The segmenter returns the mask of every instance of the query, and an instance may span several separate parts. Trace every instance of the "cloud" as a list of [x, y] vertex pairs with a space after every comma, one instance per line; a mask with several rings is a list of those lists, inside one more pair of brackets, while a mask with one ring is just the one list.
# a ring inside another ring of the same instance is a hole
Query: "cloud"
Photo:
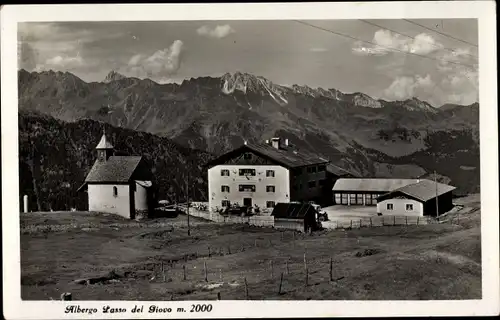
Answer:
[[434, 83], [429, 74], [424, 77], [418, 75], [413, 77], [405, 76], [398, 77], [392, 82], [388, 88], [384, 90], [384, 97], [390, 100], [402, 100], [407, 99], [418, 96], [422, 97], [422, 95], [428, 95], [434, 87]]
[[215, 38], [219, 39], [224, 38], [231, 34], [231, 33], [235, 33], [235, 31], [231, 26], [226, 24], [227, 25], [223, 25], [217, 26], [212, 29], [211, 28], [207, 26], [203, 26], [197, 29], [197, 31], [198, 35], [202, 36], [206, 36], [211, 38]]
[[388, 30], [377, 30], [372, 39], [373, 45], [365, 45], [360, 41], [355, 43], [352, 49], [352, 53], [359, 55], [372, 55], [381, 56], [386, 55], [392, 52], [401, 51], [403, 52], [424, 55], [431, 53], [444, 47], [439, 43], [430, 35], [423, 33], [419, 34], [413, 38], [409, 38], [392, 32]]
[[325, 48], [316, 47], [308, 49], [312, 52], [325, 52], [329, 51]]
[[18, 42], [18, 68], [23, 69], [30, 71], [36, 68], [37, 60], [37, 53], [32, 47], [32, 46], [27, 43]]
[[175, 40], [169, 47], [155, 52], [150, 56], [138, 54], [131, 57], [126, 68], [122, 72], [129, 75], [139, 77], [148, 77], [154, 79], [163, 79], [167, 78], [171, 75], [176, 74], [181, 65], [184, 48], [184, 43], [180, 40]]

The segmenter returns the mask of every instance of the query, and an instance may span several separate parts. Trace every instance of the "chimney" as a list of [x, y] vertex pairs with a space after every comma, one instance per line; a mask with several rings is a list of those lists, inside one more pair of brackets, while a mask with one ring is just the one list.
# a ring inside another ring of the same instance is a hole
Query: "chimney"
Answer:
[[269, 140], [267, 138], [265, 141], [266, 144], [269, 144]]
[[247, 145], [247, 141], [244, 141], [244, 145]]
[[280, 142], [281, 142], [279, 137], [274, 137], [276, 138], [272, 138], [272, 146], [277, 149], [280, 149], [281, 145]]
[[289, 147], [289, 139], [285, 139], [285, 147]]

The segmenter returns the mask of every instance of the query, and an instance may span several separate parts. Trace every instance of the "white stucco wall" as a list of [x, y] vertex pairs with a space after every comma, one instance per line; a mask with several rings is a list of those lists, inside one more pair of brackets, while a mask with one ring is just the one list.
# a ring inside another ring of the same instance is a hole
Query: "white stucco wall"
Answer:
[[[388, 199], [377, 203], [377, 212], [383, 215], [388, 215], [409, 216], [423, 216], [423, 204], [415, 200], [409, 199]], [[406, 204], [413, 204], [413, 211], [406, 211]], [[393, 210], [387, 210], [387, 204], [393, 203]]]
[[[266, 209], [266, 201], [285, 202], [290, 202], [290, 183], [289, 170], [281, 166], [265, 165], [218, 165], [208, 170], [209, 208], [222, 207], [222, 200], [228, 200], [232, 203], [238, 203], [243, 206], [243, 198], [252, 198], [253, 207], [256, 203], [261, 209]], [[239, 192], [239, 184], [252, 184], [256, 186], [255, 192]], [[256, 176], [248, 176], [248, 180], [246, 176], [239, 176], [239, 169], [256, 169]], [[275, 170], [275, 177], [266, 177], [266, 170]], [[267, 192], [265, 187], [269, 185], [275, 186], [275, 193]], [[221, 185], [226, 185], [230, 187], [230, 192], [221, 192]], [[228, 169], [230, 176], [221, 176], [221, 169]], [[270, 208], [266, 214], [270, 215], [272, 210]]]
[[[88, 191], [89, 211], [94, 211], [111, 213], [120, 215], [127, 218], [130, 218], [130, 206], [129, 185], [97, 184], [88, 184]], [[117, 196], [113, 196], [113, 187], [117, 187]]]
[[135, 192], [134, 196], [135, 202], [135, 209], [138, 210], [147, 210], [148, 208], [148, 201], [147, 195], [148, 189], [138, 183], [135, 183]]

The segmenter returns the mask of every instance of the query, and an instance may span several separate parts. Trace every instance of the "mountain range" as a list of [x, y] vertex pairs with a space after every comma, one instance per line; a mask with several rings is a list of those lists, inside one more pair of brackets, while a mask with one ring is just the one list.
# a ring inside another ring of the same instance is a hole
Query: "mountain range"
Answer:
[[479, 104], [464, 105], [448, 104], [437, 108], [424, 101], [414, 98], [401, 101], [388, 101], [373, 98], [363, 93], [344, 93], [334, 89], [313, 88], [301, 85], [282, 86], [262, 77], [240, 72], [225, 74], [219, 77], [201, 77], [185, 80], [180, 84], [173, 83], [161, 84], [151, 80], [127, 77], [113, 71], [101, 82], [86, 82], [69, 72], [28, 72], [22, 69], [18, 73], [19, 111], [49, 115], [70, 124], [87, 119], [109, 124], [115, 127], [153, 134], [179, 145], [217, 155], [240, 145], [245, 141], [258, 142], [277, 136], [289, 139], [298, 149], [330, 159], [333, 163], [359, 176], [392, 177], [425, 177], [436, 171], [441, 180], [456, 185], [461, 193], [479, 192]]

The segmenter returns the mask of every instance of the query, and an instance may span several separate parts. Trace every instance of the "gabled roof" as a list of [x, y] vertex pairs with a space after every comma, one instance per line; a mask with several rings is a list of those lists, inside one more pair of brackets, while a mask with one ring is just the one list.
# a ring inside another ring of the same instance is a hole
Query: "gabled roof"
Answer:
[[342, 168], [331, 163], [328, 163], [326, 167], [326, 171], [333, 174], [337, 176], [351, 176], [355, 177], [356, 175]]
[[287, 168], [294, 168], [308, 165], [328, 163], [327, 160], [295, 151], [293, 149], [284, 147], [279, 149], [267, 144], [245, 144], [213, 160], [207, 164], [210, 167], [223, 163], [225, 160], [243, 152], [248, 151], [252, 152], [262, 157], [270, 160]]
[[393, 198], [394, 197], [401, 193], [421, 201], [425, 202], [436, 197], [454, 190], [456, 188], [452, 186], [440, 183], [435, 182], [430, 180], [424, 179], [417, 183], [411, 184], [394, 190], [377, 198], [380, 200]]
[[112, 144], [110, 143], [105, 134], [103, 134], [100, 141], [96, 147], [96, 149], [112, 149], [114, 148]]
[[304, 219], [307, 215], [316, 213], [316, 211], [311, 204], [303, 203], [279, 203], [275, 205], [275, 206], [272, 212], [272, 216], [276, 218], [295, 219]]
[[85, 183], [100, 182], [109, 182], [124, 183], [129, 181], [143, 158], [140, 156], [111, 156], [104, 162], [96, 161], [87, 176]]
[[371, 178], [343, 178], [337, 180], [333, 188], [333, 191], [348, 191], [383, 192], [389, 192], [407, 185], [413, 184], [418, 182], [418, 179], [393, 179]]

